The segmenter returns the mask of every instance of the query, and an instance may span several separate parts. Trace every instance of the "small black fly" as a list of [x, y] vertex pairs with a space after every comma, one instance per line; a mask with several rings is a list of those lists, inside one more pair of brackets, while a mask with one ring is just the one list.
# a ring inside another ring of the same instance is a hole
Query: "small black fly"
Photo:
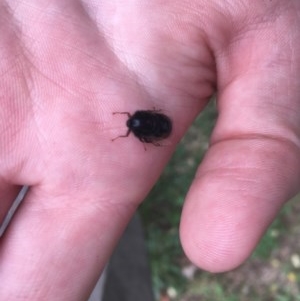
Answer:
[[112, 114], [124, 114], [128, 116], [128, 121], [127, 119], [126, 126], [128, 127], [127, 134], [119, 136], [111, 140], [113, 141], [118, 138], [123, 137], [128, 137], [131, 132], [143, 143], [150, 143], [156, 146], [160, 146], [159, 141], [165, 139], [169, 137], [172, 131], [172, 122], [170, 118], [164, 114], [160, 113], [160, 110], [152, 110], [145, 110], [137, 111], [132, 115], [128, 112], [116, 112]]

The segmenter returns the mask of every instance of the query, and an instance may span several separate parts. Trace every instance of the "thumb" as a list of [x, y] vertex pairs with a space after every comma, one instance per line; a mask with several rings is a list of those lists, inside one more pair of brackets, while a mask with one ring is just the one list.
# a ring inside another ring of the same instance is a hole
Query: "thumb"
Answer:
[[[222, 56], [216, 57], [219, 77], [219, 90], [218, 101], [219, 117], [212, 138], [211, 145], [188, 193], [182, 216], [180, 233], [183, 246], [188, 257], [199, 266], [209, 271], [218, 272], [229, 270], [238, 266], [250, 255], [261, 237], [284, 203], [299, 191], [300, 173], [300, 110], [299, 106], [300, 92], [298, 80], [300, 75], [300, 45], [293, 42], [300, 39], [296, 26], [287, 26], [287, 16], [277, 21], [276, 25], [264, 24], [264, 29], [246, 31], [222, 52]], [[293, 24], [299, 23], [299, 18]], [[298, 35], [297, 39], [292, 35]]]
[[206, 156], [202, 165], [199, 169], [187, 197], [182, 216], [181, 229], [181, 239], [185, 250], [189, 258], [199, 266], [213, 272], [220, 272], [232, 269], [241, 264], [251, 253], [266, 229], [278, 212], [283, 203], [295, 194], [299, 185], [300, 174], [299, 170], [300, 162], [300, 152], [295, 146], [287, 142], [278, 141], [268, 138], [254, 137], [251, 138], [221, 141], [213, 145]]

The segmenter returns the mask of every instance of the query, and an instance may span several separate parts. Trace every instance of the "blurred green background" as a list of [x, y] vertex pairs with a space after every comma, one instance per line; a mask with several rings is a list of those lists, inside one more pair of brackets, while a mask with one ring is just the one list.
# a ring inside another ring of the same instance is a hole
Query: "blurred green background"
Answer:
[[165, 169], [160, 179], [140, 208], [140, 212], [145, 229], [152, 272], [153, 283], [156, 299], [162, 301], [176, 300], [177, 301], [287, 301], [300, 300], [300, 223], [298, 218], [300, 211], [300, 197], [298, 196], [287, 204], [267, 232], [252, 256], [244, 265], [234, 271], [222, 274], [215, 275], [196, 269], [188, 260], [183, 253], [180, 245], [178, 233], [181, 211], [185, 196], [192, 181], [197, 168], [208, 146], [209, 138], [217, 117], [217, 112], [213, 100], [195, 121], [179, 145], [171, 160]]

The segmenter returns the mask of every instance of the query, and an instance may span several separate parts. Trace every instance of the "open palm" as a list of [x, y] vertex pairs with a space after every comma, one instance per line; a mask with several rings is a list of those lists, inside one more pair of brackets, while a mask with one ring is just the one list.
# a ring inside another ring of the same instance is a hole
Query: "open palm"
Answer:
[[[126, 224], [157, 178], [187, 128], [217, 88], [219, 116], [211, 141], [211, 145], [190, 189], [183, 212], [181, 227], [181, 238], [187, 254], [196, 264], [211, 271], [223, 271], [236, 267], [250, 254], [261, 236], [284, 202], [299, 191], [300, 167], [300, 105], [300, 91], [298, 81], [300, 74], [300, 1], [236, 1], [230, 4], [225, 1], [131, 1], [15, 1], [5, 0], [0, 5], [0, 99], [1, 103], [0, 138], [0, 194], [1, 198], [0, 217], [4, 217], [21, 185], [31, 186], [26, 199], [0, 243], [0, 300], [84, 300], [90, 292]], [[162, 147], [148, 145], [146, 152], [140, 141], [132, 136], [111, 142], [113, 138], [126, 132], [126, 115], [114, 115], [112, 113], [154, 109], [160, 109], [173, 120], [173, 131]]]

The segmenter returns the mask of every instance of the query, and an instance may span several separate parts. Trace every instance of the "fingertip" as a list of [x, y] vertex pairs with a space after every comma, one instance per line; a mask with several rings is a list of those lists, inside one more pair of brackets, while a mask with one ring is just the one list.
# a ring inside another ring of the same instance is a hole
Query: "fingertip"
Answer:
[[185, 208], [180, 228], [180, 237], [183, 248], [186, 255], [195, 265], [204, 270], [215, 273], [225, 272], [236, 268], [244, 262], [251, 254], [259, 238], [255, 237], [243, 229], [246, 225], [240, 225], [234, 219], [231, 214], [226, 215], [223, 211], [223, 216], [211, 211], [205, 211], [204, 215], [202, 211], [198, 211], [194, 208]]
[[257, 139], [227, 141], [221, 142], [210, 148], [204, 159], [186, 198], [182, 214], [180, 229], [180, 236], [183, 248], [189, 259], [202, 269], [212, 272], [223, 272], [234, 269], [243, 263], [251, 254], [268, 227], [274, 219], [284, 203], [297, 193], [299, 185], [299, 159], [298, 152], [287, 144], [270, 139], [261, 140]]
[[[260, 182], [250, 181], [246, 175], [240, 177], [233, 173], [230, 174], [219, 171], [207, 174], [195, 180], [190, 190], [185, 204], [183, 210], [180, 228], [180, 235], [183, 248], [189, 259], [199, 267], [205, 270], [216, 273], [223, 272], [235, 269], [245, 261], [252, 253], [264, 233], [275, 217], [284, 202], [284, 199], [274, 195], [270, 189], [267, 196], [259, 189], [254, 187]], [[266, 186], [262, 182], [261, 186]]]
[[191, 262], [192, 262], [201, 269], [214, 273], [220, 273], [232, 270], [239, 266], [250, 256], [255, 244], [250, 245], [241, 240], [231, 231], [230, 232], [225, 224], [223, 229], [219, 229], [217, 227], [200, 230], [199, 228], [193, 227], [183, 222], [181, 226], [180, 236], [184, 252]]

